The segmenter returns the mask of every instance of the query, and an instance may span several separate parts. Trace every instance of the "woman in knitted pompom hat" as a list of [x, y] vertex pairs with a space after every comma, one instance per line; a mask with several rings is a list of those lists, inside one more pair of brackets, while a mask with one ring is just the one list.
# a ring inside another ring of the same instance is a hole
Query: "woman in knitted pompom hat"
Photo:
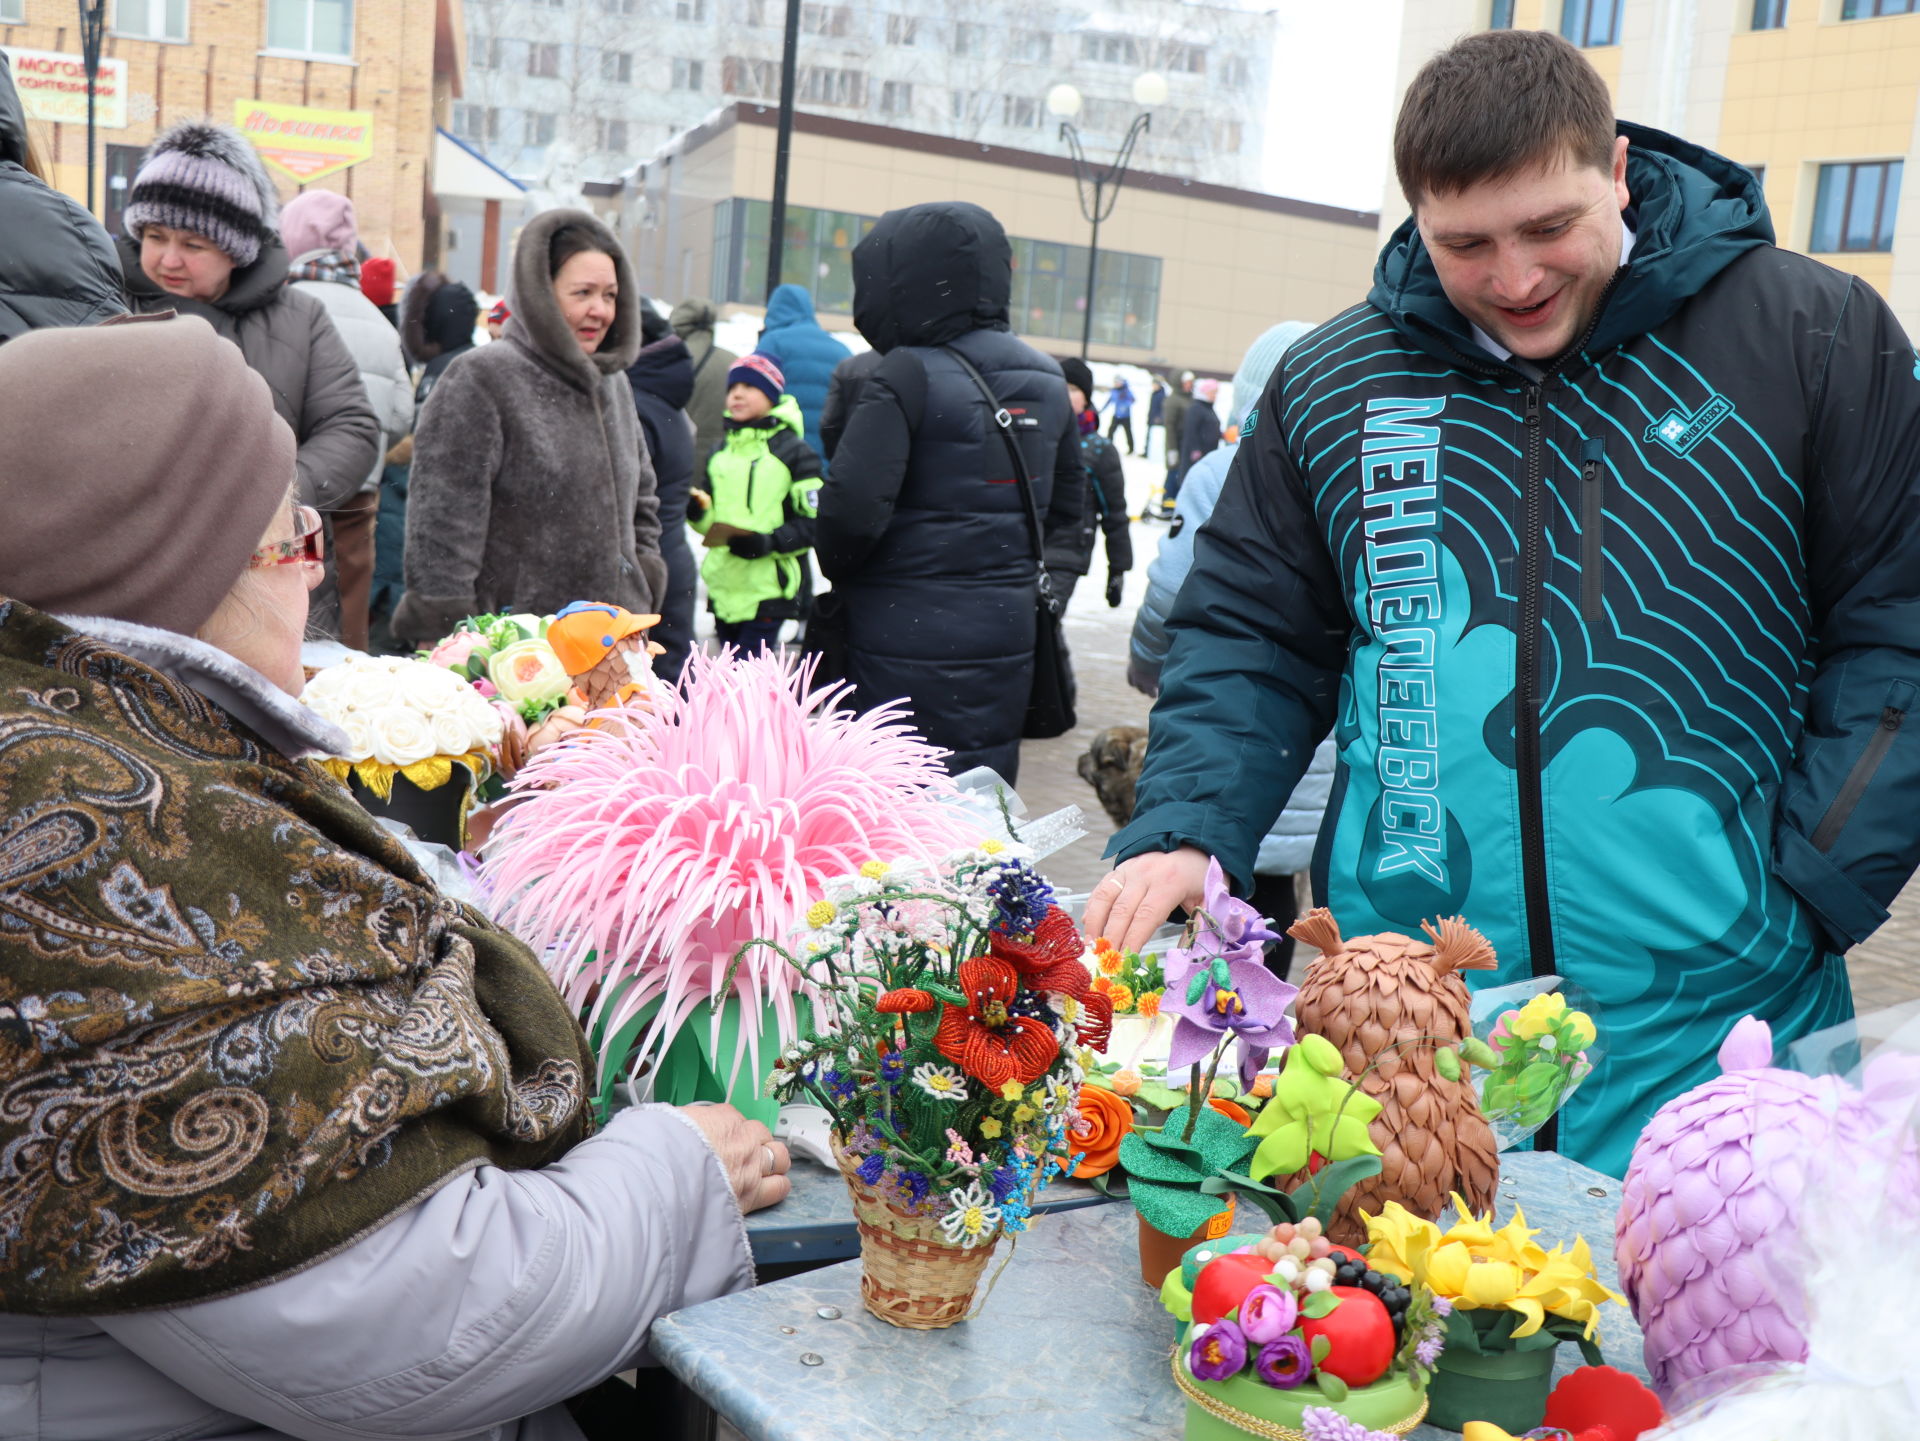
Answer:
[[[286, 285], [290, 260], [277, 232], [278, 200], [253, 144], [236, 129], [203, 121], [187, 121], [160, 133], [143, 158], [130, 187], [119, 250], [132, 305], [136, 312], [172, 311], [198, 316], [239, 347], [248, 365], [267, 381], [277, 410], [296, 435], [300, 500], [326, 514], [355, 497], [379, 455], [382, 434], [356, 365], [320, 302]], [[315, 594], [311, 626], [330, 634], [338, 634], [338, 602], [329, 563], [327, 579]]]

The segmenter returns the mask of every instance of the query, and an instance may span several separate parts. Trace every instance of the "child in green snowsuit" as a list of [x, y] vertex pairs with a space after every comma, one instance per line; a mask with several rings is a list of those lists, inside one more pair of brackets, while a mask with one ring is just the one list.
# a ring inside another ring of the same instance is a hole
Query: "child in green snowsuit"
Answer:
[[707, 490], [693, 490], [688, 515], [693, 528], [704, 536], [708, 553], [702, 567], [718, 639], [749, 653], [761, 648], [776, 649], [782, 623], [800, 614], [800, 597], [807, 588], [820, 481], [819, 457], [803, 442], [803, 419], [796, 400], [784, 394], [784, 375], [770, 359], [756, 353], [740, 358], [729, 372], [724, 442], [706, 461]]

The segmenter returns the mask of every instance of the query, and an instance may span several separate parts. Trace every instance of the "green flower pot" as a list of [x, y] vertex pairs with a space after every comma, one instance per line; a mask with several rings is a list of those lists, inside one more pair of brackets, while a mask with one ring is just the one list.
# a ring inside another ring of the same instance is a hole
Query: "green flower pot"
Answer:
[[1537, 1349], [1476, 1354], [1463, 1347], [1450, 1347], [1440, 1355], [1428, 1388], [1429, 1412], [1425, 1421], [1438, 1428], [1459, 1432], [1470, 1421], [1487, 1421], [1517, 1436], [1540, 1425], [1544, 1419], [1558, 1348], [1550, 1346]]

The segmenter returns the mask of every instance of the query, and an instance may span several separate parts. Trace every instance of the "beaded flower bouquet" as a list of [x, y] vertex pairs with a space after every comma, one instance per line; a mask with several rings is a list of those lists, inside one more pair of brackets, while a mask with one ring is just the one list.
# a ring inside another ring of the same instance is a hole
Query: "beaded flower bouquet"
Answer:
[[864, 1303], [876, 1316], [901, 1327], [933, 1330], [967, 1319], [981, 1275], [1000, 1235], [1024, 1231], [1037, 1190], [1072, 1163], [1070, 1137], [1082, 1074], [1081, 1048], [1104, 1049], [1111, 1026], [1111, 1001], [1093, 990], [1080, 935], [1019, 849], [990, 841], [931, 868], [869, 864], [807, 912], [812, 930], [793, 955], [770, 940], [750, 943], [780, 951], [819, 991], [815, 1028], [778, 1058], [770, 1086], [782, 1099], [816, 1101], [832, 1116], [835, 1150], [853, 1198], [862, 1243]]

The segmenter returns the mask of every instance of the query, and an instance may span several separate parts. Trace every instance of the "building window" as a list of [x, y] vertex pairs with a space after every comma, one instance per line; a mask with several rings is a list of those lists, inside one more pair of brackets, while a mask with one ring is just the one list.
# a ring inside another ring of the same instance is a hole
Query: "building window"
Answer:
[[1760, 31], [1783, 28], [1786, 23], [1787, 0], [1753, 0], [1750, 29]]
[[1053, 56], [1052, 35], [1046, 31], [1037, 29], [1025, 35], [1022, 46], [1023, 58], [1030, 63], [1045, 65], [1051, 65]]
[[527, 74], [534, 77], [557, 78], [560, 73], [560, 46], [555, 43], [536, 43], [528, 45]]
[[1514, 0], [1492, 0], [1489, 16], [1489, 29], [1511, 29], [1514, 24]]
[[680, 21], [695, 22], [704, 22], [707, 18], [707, 0], [675, 0], [675, 18]]
[[528, 112], [526, 119], [527, 143], [538, 148], [553, 144], [557, 134], [557, 114], [550, 112]]
[[602, 81], [619, 84], [630, 84], [632, 77], [632, 54], [625, 52], [603, 51], [600, 56], [600, 73]]
[[698, 92], [703, 89], [704, 66], [702, 61], [675, 57], [672, 64], [672, 88], [677, 91]]
[[1042, 106], [1040, 102], [1030, 97], [1008, 94], [1002, 96], [1002, 109], [1001, 124], [1013, 128], [1037, 128], [1041, 123]]
[[637, 0], [599, 0], [599, 7], [603, 13], [618, 15], [630, 16], [635, 13]]
[[803, 68], [798, 78], [797, 94], [799, 99], [808, 103], [849, 108], [865, 108], [867, 77], [863, 71], [824, 66], [808, 66]]
[[629, 123], [623, 119], [603, 119], [596, 120], [596, 150], [623, 155], [629, 147]]
[[911, 47], [917, 44], [918, 27], [919, 22], [917, 17], [901, 14], [889, 13], [886, 18], [886, 36], [889, 44]]
[[886, 114], [900, 116], [909, 114], [913, 107], [913, 85], [909, 82], [887, 81], [883, 84], [879, 109]]
[[497, 108], [466, 104], [454, 106], [454, 119], [456, 131], [465, 138], [487, 142], [498, 141], [500, 132], [500, 112]]
[[315, 55], [350, 56], [352, 52], [352, 0], [268, 0], [267, 31], [267, 48]]
[[[116, 0], [112, 28], [116, 34], [147, 39], [182, 41], [187, 39], [188, 6], [185, 0]], [[12, 10], [24, 8], [13, 5]]]
[[801, 17], [801, 29], [808, 34], [832, 37], [846, 37], [850, 28], [850, 8], [844, 5], [830, 5], [809, 1], [802, 6]]
[[[1134, 36], [1090, 31], [1081, 33], [1081, 59], [1100, 63], [1121, 64], [1136, 66], [1142, 63], [1140, 43]], [[1173, 48], [1183, 49], [1188, 47], [1178, 46]]]
[[1853, 252], [1885, 252], [1893, 250], [1894, 229], [1904, 161], [1888, 161], [1821, 165], [1809, 249], [1816, 253]]
[[24, 24], [24, 0], [0, 0], [0, 23], [15, 24]]
[[1238, 152], [1243, 144], [1244, 132], [1242, 122], [1234, 119], [1217, 122], [1215, 148], [1227, 153]]
[[969, 119], [975, 107], [976, 92], [966, 89], [955, 89], [950, 92], [950, 105], [951, 117], [955, 122]]
[[1841, 20], [1848, 20], [1915, 13], [1920, 7], [1920, 0], [1844, 0], [1841, 13]]
[[727, 56], [723, 61], [722, 76], [722, 88], [726, 93], [752, 99], [777, 99], [780, 86], [780, 67], [777, 61]]
[[1560, 34], [1576, 45], [1586, 48], [1613, 46], [1619, 44], [1619, 37], [1622, 0], [1565, 0], [1561, 17]]
[[1250, 72], [1246, 57], [1236, 54], [1225, 56], [1221, 68], [1221, 78], [1224, 85], [1230, 88], [1244, 88], [1249, 84]]
[[1755, 185], [1764, 191], [1764, 186], [1767, 167], [1763, 164], [1746, 167], [1754, 179]]
[[987, 27], [979, 23], [961, 22], [956, 24], [953, 53], [960, 56], [978, 56], [986, 53]]
[[1166, 70], [1176, 73], [1204, 75], [1206, 71], [1206, 51], [1202, 46], [1175, 42], [1166, 45], [1163, 64]]
[[500, 68], [502, 42], [498, 37], [480, 38], [476, 37], [469, 42], [469, 68], [480, 70]]

